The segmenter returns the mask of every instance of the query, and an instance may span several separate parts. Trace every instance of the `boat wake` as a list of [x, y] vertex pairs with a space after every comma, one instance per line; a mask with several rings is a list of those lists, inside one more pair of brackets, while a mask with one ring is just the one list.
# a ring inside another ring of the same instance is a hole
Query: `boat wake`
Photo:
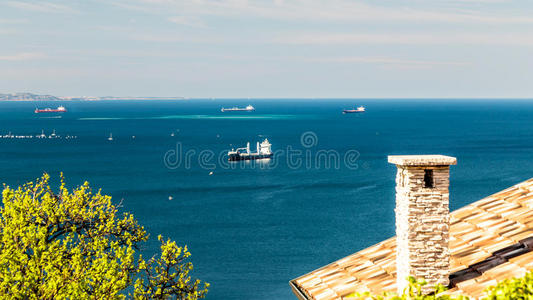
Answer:
[[38, 117], [41, 119], [59, 119], [63, 117], [61, 116], [51, 116], [47, 117]]

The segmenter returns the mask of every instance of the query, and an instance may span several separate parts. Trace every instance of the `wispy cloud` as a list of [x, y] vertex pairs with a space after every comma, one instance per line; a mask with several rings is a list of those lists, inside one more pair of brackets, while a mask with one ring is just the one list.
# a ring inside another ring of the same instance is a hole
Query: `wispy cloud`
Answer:
[[16, 31], [11, 29], [4, 29], [0, 28], [0, 35], [11, 35], [16, 33]]
[[46, 55], [42, 53], [32, 53], [26, 52], [28, 53], [20, 53], [9, 55], [0, 55], [0, 61], [25, 61], [29, 60], [40, 59], [46, 57]]
[[11, 7], [20, 9], [25, 10], [40, 12], [49, 13], [65, 13], [69, 14], [76, 13], [80, 12], [69, 6], [64, 5], [50, 2], [39, 1], [35, 2], [19, 1], [7, 1], [6, 4]]
[[325, 58], [315, 58], [307, 59], [305, 60], [310, 62], [329, 63], [357, 63], [370, 64], [391, 65], [410, 66], [421, 67], [444, 66], [466, 66], [471, 64], [466, 62], [442, 61], [416, 60], [410, 59], [402, 59], [390, 57], [333, 57], [329, 58], [327, 57]]
[[0, 18], [0, 24], [21, 24], [28, 23], [28, 20], [26, 19], [8, 19]]
[[[457, 3], [474, 3], [478, 4], [483, 3], [509, 3], [513, 1], [511, 0], [445, 0], [446, 2]], [[442, 0], [441, 1], [442, 3]]]
[[208, 37], [193, 37], [176, 34], [168, 33], [170, 34], [142, 34], [134, 33], [126, 36], [126, 38], [131, 40], [138, 41], [150, 42], [163, 43], [183, 43], [206, 44], [215, 44], [224, 42], [228, 42], [222, 38]]
[[148, 7], [144, 5], [140, 4], [134, 4], [133, 5], [131, 1], [121, 2], [120, 0], [118, 1], [112, 1], [106, 2], [113, 6], [124, 9], [135, 11], [148, 12], [153, 11], [153, 8]]
[[[393, 5], [385, 6], [345, 0], [284, 0], [268, 1], [226, 0], [197, 0], [193, 1], [175, 0], [138, 0], [137, 5], [132, 5], [131, 1], [125, 2], [115, 2], [116, 5], [137, 9], [144, 4], [144, 10], [174, 13], [178, 12], [190, 16], [206, 15], [231, 17], [236, 16], [268, 18], [272, 19], [299, 20], [303, 19], [316, 21], [357, 22], [396, 22], [400, 21], [423, 22], [466, 23], [491, 23], [498, 24], [507, 23], [512, 24], [533, 23], [533, 17], [529, 14], [520, 10], [512, 12], [507, 11], [485, 12], [478, 10], [472, 10], [451, 8], [445, 9], [430, 7], [424, 9], [411, 5]], [[474, 4], [481, 1], [466, 0], [461, 2]], [[501, 0], [481, 0], [493, 2]]]
[[92, 50], [72, 51], [65, 51], [60, 55], [70, 57], [83, 57], [89, 55], [101, 57], [127, 58], [137, 60], [140, 58], [154, 57], [167, 59], [171, 61], [222, 61], [237, 64], [251, 65], [252, 62], [280, 63], [284, 65], [295, 63], [307, 63], [332, 65], [339, 64], [367, 64], [385, 67], [398, 68], [423, 69], [441, 67], [463, 67], [472, 65], [472, 62], [431, 59], [402, 58], [391, 56], [312, 56], [306, 57], [290, 55], [266, 55], [262, 54], [246, 55], [241, 55], [222, 53], [213, 53], [205, 51], [200, 51], [194, 52], [188, 51], [160, 50], [144, 50], [132, 49], [116, 51], [105, 49], [90, 49]]
[[201, 19], [197, 17], [181, 16], [176, 16], [168, 18], [169, 21], [173, 23], [190, 27], [197, 28], [207, 28], [207, 26]]
[[454, 32], [425, 34], [412, 33], [383, 34], [379, 33], [363, 34], [336, 34], [321, 32], [316, 33], [299, 33], [289, 34], [272, 40], [273, 43], [300, 45], [336, 45], [377, 44], [422, 45], [449, 45], [453, 44], [476, 45], [500, 45], [523, 46], [533, 46], [532, 32], [506, 34], [468, 33], [463, 34]]

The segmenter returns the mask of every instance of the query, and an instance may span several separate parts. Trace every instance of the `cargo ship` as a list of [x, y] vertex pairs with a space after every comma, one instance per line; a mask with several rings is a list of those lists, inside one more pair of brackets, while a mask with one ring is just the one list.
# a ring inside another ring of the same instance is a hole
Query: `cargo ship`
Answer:
[[251, 105], [249, 105], [243, 108], [236, 107], [228, 108], [221, 108], [221, 112], [232, 111], [253, 111], [256, 109]]
[[35, 111], [35, 113], [46, 113], [61, 112], [65, 112], [67, 111], [65, 107], [61, 106], [60, 106], [55, 109], [49, 108], [40, 109], [36, 108]]
[[262, 143], [257, 142], [256, 152], [251, 152], [250, 147], [250, 143], [248, 142], [246, 148], [241, 148], [233, 149], [228, 152], [228, 160], [231, 161], [252, 160], [272, 158], [273, 154], [271, 150], [271, 145], [266, 138]]
[[363, 106], [359, 106], [361, 107], [357, 107], [357, 109], [345, 109], [343, 110], [343, 114], [352, 113], [360, 113], [365, 112], [365, 107]]

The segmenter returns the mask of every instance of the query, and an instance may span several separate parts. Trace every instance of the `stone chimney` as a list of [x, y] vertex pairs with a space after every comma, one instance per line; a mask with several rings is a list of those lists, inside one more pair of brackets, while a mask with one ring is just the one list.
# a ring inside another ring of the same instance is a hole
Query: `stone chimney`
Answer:
[[404, 156], [388, 156], [388, 162], [397, 165], [396, 188], [396, 207], [395, 211], [396, 219], [397, 253], [397, 281], [398, 293], [402, 293], [407, 285], [407, 277], [424, 278], [429, 284], [422, 289], [426, 293], [432, 292], [437, 284], [448, 285], [449, 281], [449, 182], [449, 165], [456, 165], [456, 158], [442, 155], [406, 155]]

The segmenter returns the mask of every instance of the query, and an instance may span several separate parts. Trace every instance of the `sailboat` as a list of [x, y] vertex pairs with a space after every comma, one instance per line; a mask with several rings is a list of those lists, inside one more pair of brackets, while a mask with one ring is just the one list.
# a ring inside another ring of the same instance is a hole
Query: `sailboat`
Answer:
[[113, 141], [112, 133], [110, 133], [110, 136], [108, 138], [109, 141]]

